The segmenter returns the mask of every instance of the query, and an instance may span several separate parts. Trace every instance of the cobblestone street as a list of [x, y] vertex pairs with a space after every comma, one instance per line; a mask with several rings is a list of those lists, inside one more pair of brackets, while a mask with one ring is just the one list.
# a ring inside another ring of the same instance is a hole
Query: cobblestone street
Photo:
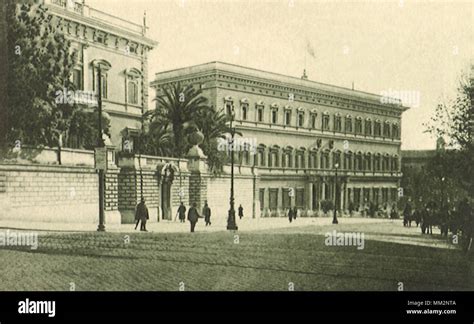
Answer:
[[[246, 229], [245, 220], [239, 223], [241, 231], [234, 233], [223, 231], [216, 226], [207, 229], [200, 222], [197, 233], [150, 232], [146, 233], [131, 232], [132, 225], [121, 228], [121, 232], [94, 233], [40, 232], [38, 250], [32, 250], [26, 247], [1, 247], [0, 252], [2, 263], [0, 290], [164, 290], [177, 291], [183, 289], [187, 291], [204, 290], [287, 290], [294, 285], [294, 290], [397, 290], [401, 281], [405, 290], [473, 290], [473, 261], [468, 261], [466, 256], [436, 235], [423, 237], [417, 228], [404, 228], [399, 221], [356, 219], [343, 219], [339, 225], [330, 225], [330, 218], [314, 219], [297, 219], [296, 223], [288, 224], [279, 219], [272, 222], [273, 226], [269, 226], [271, 220], [259, 220], [264, 224], [252, 226], [252, 230]], [[361, 232], [365, 234], [365, 248], [359, 251], [353, 246], [326, 246], [324, 233], [335, 230], [342, 232]], [[179, 227], [183, 232], [188, 230], [188, 224], [169, 223], [169, 230]], [[149, 226], [153, 230], [165, 227], [164, 223]]]

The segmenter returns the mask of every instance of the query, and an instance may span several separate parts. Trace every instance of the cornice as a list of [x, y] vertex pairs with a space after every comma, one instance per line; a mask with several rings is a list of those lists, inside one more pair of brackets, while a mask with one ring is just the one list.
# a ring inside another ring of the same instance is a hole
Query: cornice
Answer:
[[[151, 87], [156, 88], [165, 84], [177, 82], [189, 83], [214, 81], [217, 84], [211, 86], [207, 86], [203, 89], [210, 88], [216, 88], [247, 93], [288, 100], [288, 96], [290, 93], [294, 94], [294, 102], [298, 102], [315, 105], [325, 106], [333, 108], [348, 110], [356, 112], [363, 112], [385, 116], [400, 118], [401, 114], [407, 107], [400, 108], [400, 107], [377, 103], [372, 100], [365, 101], [359, 97], [350, 97], [343, 94], [333, 93], [323, 90], [308, 88], [295, 85], [289, 83], [287, 84], [262, 78], [258, 78], [221, 70], [207, 70], [174, 77], [170, 77], [153, 81], [150, 84]], [[218, 82], [234, 85], [234, 87], [230, 87]], [[160, 73], [156, 73], [158, 78]], [[241, 87], [235, 88], [236, 85]]]
[[48, 13], [79, 24], [86, 26], [90, 28], [99, 30], [112, 35], [126, 39], [129, 39], [138, 43], [142, 45], [146, 45], [150, 51], [159, 43], [142, 35], [128, 31], [116, 26], [102, 22], [99, 20], [83, 16], [79, 14], [58, 8], [55, 6], [51, 6], [47, 5]]

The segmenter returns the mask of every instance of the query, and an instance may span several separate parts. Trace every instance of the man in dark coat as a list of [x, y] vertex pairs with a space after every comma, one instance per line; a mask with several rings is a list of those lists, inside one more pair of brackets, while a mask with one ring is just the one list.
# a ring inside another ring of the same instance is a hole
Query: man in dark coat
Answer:
[[238, 209], [238, 213], [239, 219], [242, 219], [243, 215], [244, 217], [243, 212], [243, 208], [241, 204], [240, 204]]
[[290, 206], [288, 213], [289, 222], [291, 223], [294, 217], [293, 214], [293, 210]]
[[391, 210], [390, 217], [391, 219], [395, 219], [398, 218], [398, 213], [397, 213], [395, 204], [393, 204]]
[[408, 226], [411, 227], [411, 220], [412, 208], [411, 203], [409, 200], [406, 204], [403, 212], [404, 218], [403, 222], [404, 226]]
[[137, 205], [136, 210], [135, 216], [136, 224], [135, 229], [136, 231], [139, 222], [141, 222], [140, 229], [140, 231], [147, 231], [146, 228], [146, 223], [149, 218], [149, 215], [147, 207], [145, 203], [145, 200], [142, 196], [140, 203]]
[[296, 205], [293, 209], [293, 220], [295, 220], [297, 216], [298, 211]]
[[202, 211], [204, 218], [205, 218], [206, 226], [211, 225], [210, 216], [211, 218], [211, 210], [208, 205], [207, 201], [205, 201], [205, 204]]
[[193, 203], [191, 208], [188, 211], [188, 221], [190, 222], [191, 226], [191, 232], [194, 232], [195, 226], [199, 218], [201, 218], [196, 207], [198, 205], [195, 203]]
[[186, 208], [183, 203], [184, 202], [181, 202], [179, 207], [177, 211], [177, 214], [178, 212], [180, 222], [184, 223], [185, 222], [186, 214]]

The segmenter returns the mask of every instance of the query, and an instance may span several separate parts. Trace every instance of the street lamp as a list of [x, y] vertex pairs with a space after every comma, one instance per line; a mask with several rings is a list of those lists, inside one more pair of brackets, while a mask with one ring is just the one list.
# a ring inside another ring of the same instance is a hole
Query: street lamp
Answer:
[[445, 177], [442, 177], [441, 180], [442, 184], [441, 182], [441, 210], [444, 206], [444, 189], [445, 181]]
[[[97, 80], [98, 94], [98, 132], [97, 145], [99, 149], [104, 149], [105, 145], [102, 135], [102, 76], [100, 64], [97, 66], [98, 76]], [[105, 231], [104, 201], [104, 194], [105, 174], [103, 168], [99, 168], [98, 173], [99, 171], [99, 223], [97, 231], [101, 232]], [[107, 164], [107, 158], [105, 162]]]
[[230, 208], [228, 212], [227, 226], [227, 230], [238, 230], [236, 222], [234, 204], [234, 146], [235, 128], [233, 128], [233, 123], [235, 115], [234, 108], [232, 104], [231, 111], [230, 127], [231, 133], [231, 144], [232, 144], [230, 152], [231, 156], [231, 178], [230, 201]]
[[332, 224], [338, 224], [337, 215], [337, 179], [339, 164], [337, 163], [336, 162], [334, 166], [335, 168], [335, 188], [334, 193], [335, 191], [334, 198], [334, 211]]

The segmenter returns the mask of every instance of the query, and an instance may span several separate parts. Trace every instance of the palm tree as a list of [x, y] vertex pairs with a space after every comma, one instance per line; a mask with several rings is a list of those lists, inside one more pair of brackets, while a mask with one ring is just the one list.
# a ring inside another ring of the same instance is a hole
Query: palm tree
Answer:
[[164, 128], [168, 128], [172, 131], [171, 141], [173, 145], [172, 155], [181, 158], [186, 154], [190, 147], [187, 140], [187, 136], [198, 118], [199, 111], [208, 110], [211, 108], [207, 105], [208, 100], [203, 96], [201, 89], [196, 89], [193, 85], [181, 86], [179, 82], [163, 88], [163, 94], [155, 99], [158, 103], [157, 108], [146, 113], [144, 117], [150, 117]]
[[[203, 143], [201, 145], [204, 153], [208, 158], [207, 160], [210, 171], [216, 174], [220, 172], [224, 164], [227, 160], [227, 156], [225, 153], [218, 150], [218, 139], [227, 139], [226, 135], [231, 134], [231, 129], [229, 124], [230, 118], [221, 110], [217, 111], [211, 107], [210, 109], [202, 110], [198, 113], [198, 117], [196, 121], [196, 127], [203, 133], [204, 137]], [[237, 135], [243, 135], [239, 132], [236, 132]]]
[[173, 154], [172, 143], [172, 135], [170, 129], [166, 126], [155, 120], [149, 124], [148, 131], [141, 136], [141, 141], [142, 145], [141, 150], [143, 153], [158, 156], [170, 156]]

